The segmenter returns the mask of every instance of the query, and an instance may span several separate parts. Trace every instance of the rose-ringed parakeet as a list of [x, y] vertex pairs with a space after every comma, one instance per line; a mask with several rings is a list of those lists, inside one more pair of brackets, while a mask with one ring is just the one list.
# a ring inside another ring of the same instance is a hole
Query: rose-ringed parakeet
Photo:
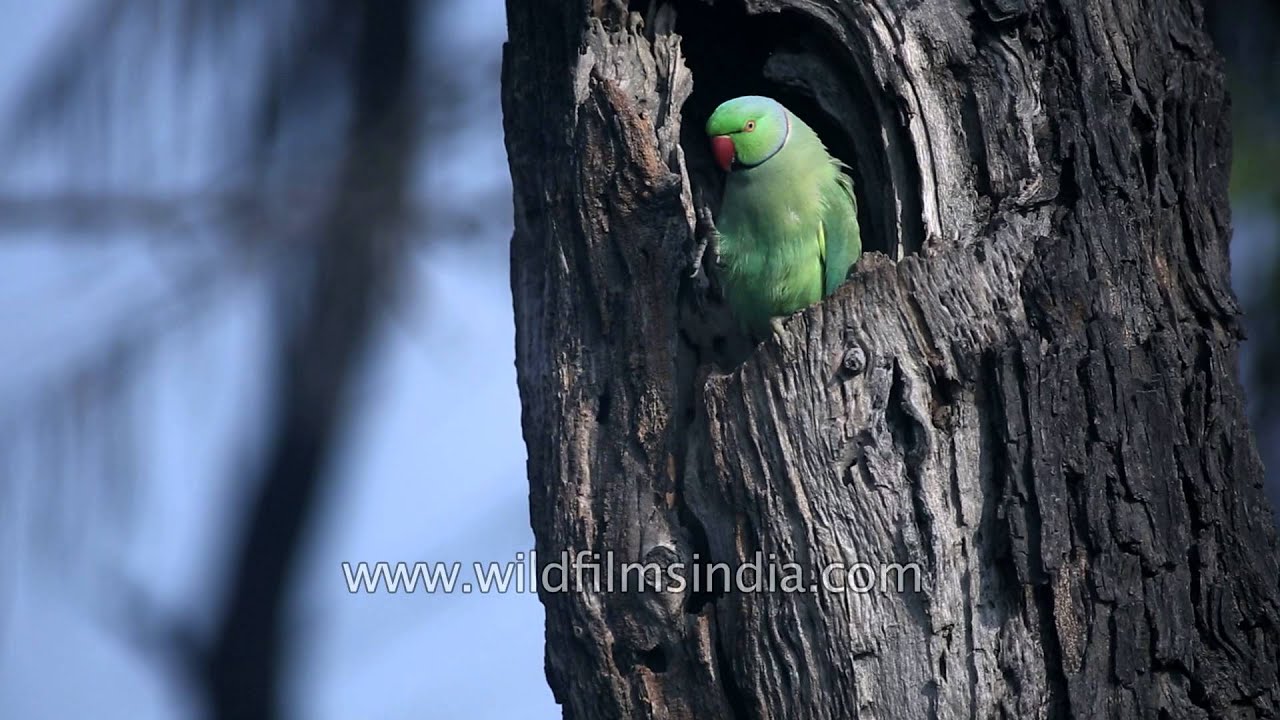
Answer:
[[709, 118], [706, 127], [715, 161], [727, 174], [722, 204], [716, 222], [723, 290], [729, 306], [745, 330], [759, 336], [778, 326], [773, 321], [819, 301], [841, 284], [862, 250], [852, 184], [843, 164], [832, 156], [812, 129], [773, 98], [744, 95], [721, 104]]

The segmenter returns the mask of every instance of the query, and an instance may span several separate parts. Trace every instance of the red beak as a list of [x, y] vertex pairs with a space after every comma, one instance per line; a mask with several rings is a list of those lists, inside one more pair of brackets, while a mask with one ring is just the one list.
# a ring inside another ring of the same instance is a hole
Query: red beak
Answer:
[[733, 142], [728, 135], [720, 135], [711, 138], [711, 147], [712, 153], [717, 163], [723, 171], [730, 172], [735, 156], [735, 151]]

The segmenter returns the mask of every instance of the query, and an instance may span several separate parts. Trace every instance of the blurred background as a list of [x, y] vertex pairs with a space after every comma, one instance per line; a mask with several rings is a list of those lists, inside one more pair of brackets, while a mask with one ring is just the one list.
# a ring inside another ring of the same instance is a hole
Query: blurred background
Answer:
[[[535, 594], [349, 594], [339, 564], [363, 561], [508, 561], [532, 547], [515, 381], [507, 251], [512, 214], [499, 102], [500, 53], [505, 34], [502, 0], [0, 0], [0, 416], [0, 719], [254, 717], [273, 710], [303, 718], [559, 718], [542, 673], [543, 615]], [[1280, 17], [1269, 0], [1214, 4], [1209, 21], [1229, 63], [1235, 130], [1233, 266], [1250, 336], [1241, 365], [1267, 466], [1280, 468], [1280, 352], [1278, 220]]]
[[348, 594], [340, 562], [509, 560], [532, 547], [515, 376], [507, 253], [512, 213], [499, 101], [500, 57], [505, 28], [502, 0], [62, 0], [34, 3], [0, 0], [0, 541], [0, 718], [188, 718], [217, 707], [221, 717], [256, 717], [258, 699], [274, 693], [291, 718], [559, 718], [542, 671], [543, 613], [535, 594]]

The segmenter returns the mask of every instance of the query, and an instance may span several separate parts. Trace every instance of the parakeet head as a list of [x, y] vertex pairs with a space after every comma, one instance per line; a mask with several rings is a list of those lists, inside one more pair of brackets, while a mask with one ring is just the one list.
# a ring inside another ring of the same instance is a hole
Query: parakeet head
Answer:
[[784, 145], [790, 132], [789, 112], [775, 100], [760, 96], [743, 96], [722, 103], [707, 120], [706, 131], [711, 140], [712, 153], [718, 165], [727, 172], [737, 167], [754, 167], [773, 157]]

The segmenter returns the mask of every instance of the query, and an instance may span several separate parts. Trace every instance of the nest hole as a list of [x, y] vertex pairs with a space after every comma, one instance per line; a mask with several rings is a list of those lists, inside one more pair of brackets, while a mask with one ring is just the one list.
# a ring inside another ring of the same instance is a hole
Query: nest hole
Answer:
[[[847, 48], [834, 37], [831, 29], [798, 11], [784, 10], [750, 15], [742, 2], [676, 0], [676, 32], [682, 37], [682, 48], [694, 80], [693, 92], [683, 107], [682, 144], [693, 183], [714, 210], [722, 193], [723, 177], [713, 161], [703, 128], [706, 118], [723, 101], [741, 95], [764, 95], [777, 99], [815, 129], [832, 154], [847, 164], [854, 183], [864, 252], [881, 252], [894, 260], [919, 251], [923, 232], [920, 208], [920, 184], [915, 162], [908, 162], [902, 149], [909, 147], [905, 123], [883, 92], [873, 92], [864, 66], [871, 54], [867, 48]], [[858, 43], [857, 33], [851, 33], [851, 41]], [[649, 4], [632, 3], [634, 9]]]

